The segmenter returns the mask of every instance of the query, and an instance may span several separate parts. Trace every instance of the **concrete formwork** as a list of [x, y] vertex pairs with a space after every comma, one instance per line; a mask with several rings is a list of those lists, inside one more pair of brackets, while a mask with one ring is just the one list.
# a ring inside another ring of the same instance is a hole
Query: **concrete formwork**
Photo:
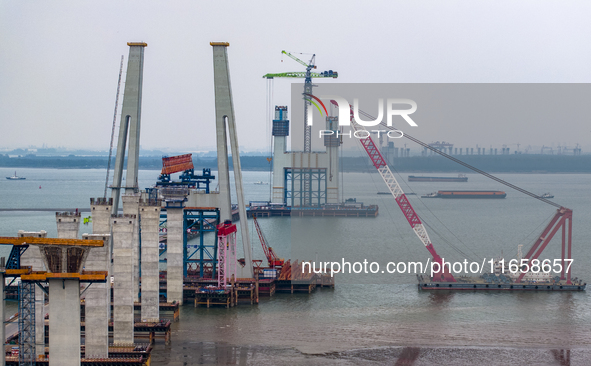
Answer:
[[[44, 309], [45, 303], [45, 292], [37, 286], [35, 288], [35, 330], [36, 352], [37, 355], [45, 355], [45, 313]], [[33, 271], [44, 271], [46, 270], [41, 252], [38, 246], [31, 244], [21, 257], [21, 266], [31, 266]], [[20, 230], [17, 236], [20, 237], [32, 237], [47, 238], [47, 231], [31, 232], [27, 232]]]
[[136, 191], [138, 187], [138, 182], [137, 180], [140, 144], [141, 110], [144, 55], [144, 48], [148, 45], [145, 43], [128, 43], [129, 48], [129, 53], [121, 116], [120, 126], [115, 163], [112, 194], [113, 202], [113, 209], [112, 214], [118, 214], [120, 192], [122, 179], [124, 161], [128, 134], [129, 134], [129, 147], [126, 174], [125, 192], [128, 194]]
[[[226, 124], [228, 129], [231, 147], [237, 199], [240, 221], [247, 223], [246, 209], [243, 191], [238, 138], [236, 129], [227, 51], [228, 43], [218, 42], [212, 42], [213, 52], [216, 119], [217, 146], [219, 188], [220, 220], [223, 221], [232, 219], [230, 196], [230, 188]], [[252, 258], [248, 225], [240, 225], [241, 237], [243, 245], [245, 262], [244, 272], [243, 276], [253, 278]]]
[[85, 264], [85, 269], [89, 271], [109, 271], [107, 283], [94, 283], [85, 291], [85, 321], [86, 325], [85, 336], [85, 347], [86, 357], [101, 358], [108, 358], [108, 352], [109, 338], [108, 331], [109, 321], [111, 317], [110, 295], [111, 253], [111, 249], [112, 245], [110, 235], [112, 200], [106, 200], [102, 198], [90, 199], [93, 229], [93, 234], [83, 234], [83, 239], [96, 239], [105, 241], [105, 246], [98, 248], [91, 248]]
[[65, 239], [77, 239], [78, 237], [79, 230], [81, 218], [81, 214], [78, 212], [56, 212], [56, 222], [57, 226], [58, 238]]
[[49, 366], [78, 366], [81, 364], [80, 349], [81, 344], [80, 335], [80, 283], [78, 279], [49, 279], [49, 285], [50, 309], [51, 315], [49, 318], [49, 329], [51, 330], [49, 346]]
[[136, 215], [112, 215], [113, 265], [114, 288], [113, 309], [113, 343], [129, 345], [134, 343], [134, 319], [133, 282], [133, 254], [132, 241], [136, 218]]
[[[139, 302], [139, 251], [140, 253], [139, 246], [139, 231], [140, 219], [134, 221], [133, 235], [132, 239], [133, 257], [133, 298], [135, 302]], [[140, 218], [139, 213], [139, 205], [141, 194], [139, 193], [135, 193], [131, 194], [126, 194], [122, 196], [123, 206], [123, 215], [135, 215], [136, 218]]]
[[167, 302], [176, 302], [183, 304], [183, 279], [184, 281], [183, 267], [183, 208], [167, 208], [167, 249], [166, 253], [167, 261]]
[[155, 322], [159, 321], [159, 233], [160, 211], [161, 209], [159, 201], [150, 203], [142, 202], [140, 206], [141, 224], [141, 291], [141, 319], [145, 322]]

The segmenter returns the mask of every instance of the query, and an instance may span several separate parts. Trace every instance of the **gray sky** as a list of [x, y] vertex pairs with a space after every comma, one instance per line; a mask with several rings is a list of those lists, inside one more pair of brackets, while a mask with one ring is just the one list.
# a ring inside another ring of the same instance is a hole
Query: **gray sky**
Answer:
[[[268, 134], [265, 119], [267, 82], [261, 76], [270, 72], [301, 71], [304, 67], [281, 55], [281, 50], [316, 54], [319, 71], [331, 69], [339, 72], [338, 82], [354, 83], [477, 82], [587, 83], [591, 81], [591, 49], [589, 45], [591, 3], [584, 1], [298, 1], [203, 2], [199, 1], [77, 1], [4, 1], [0, 3], [0, 147], [59, 146], [78, 148], [108, 149], [120, 56], [128, 54], [127, 41], [144, 41], [148, 43], [145, 54], [141, 144], [145, 148], [172, 148], [192, 151], [213, 149], [215, 136], [212, 53], [209, 41], [228, 41], [231, 76], [240, 145], [249, 150], [264, 149]], [[488, 136], [477, 136], [480, 145], [509, 143], [534, 144], [580, 143], [590, 151], [590, 125], [575, 122], [560, 124], [558, 133], [534, 142], [528, 134], [512, 136], [514, 141], [494, 141]], [[290, 104], [290, 80], [276, 79], [274, 83], [274, 104]], [[438, 140], [437, 136], [415, 134], [427, 142]], [[462, 145], [473, 136], [458, 136]]]

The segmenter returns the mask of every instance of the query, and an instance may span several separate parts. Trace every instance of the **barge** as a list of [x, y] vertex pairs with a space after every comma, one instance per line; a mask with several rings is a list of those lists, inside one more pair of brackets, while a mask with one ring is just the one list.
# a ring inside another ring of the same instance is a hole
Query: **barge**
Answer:
[[473, 277], [469, 276], [461, 277], [455, 277], [456, 282], [440, 282], [432, 281], [431, 277], [423, 275], [417, 275], [418, 283], [418, 287], [423, 290], [450, 290], [454, 291], [459, 290], [466, 290], [479, 291], [483, 290], [514, 291], [585, 291], [587, 284], [575, 278], [570, 284], [567, 280], [560, 280], [548, 282], [529, 282], [517, 283], [510, 281], [504, 281], [496, 276], [499, 280], [494, 280], [491, 276], [485, 277]]
[[414, 176], [412, 175], [408, 176], [408, 181], [411, 182], [465, 182], [469, 181], [467, 176], [463, 174], [460, 174], [456, 177], [441, 177], [419, 176]]
[[426, 195], [422, 195], [421, 198], [435, 198], [458, 199], [502, 199], [506, 197], [506, 192], [502, 191], [492, 191], [472, 190], [468, 190], [456, 191], [448, 190], [444, 191], [440, 190]]

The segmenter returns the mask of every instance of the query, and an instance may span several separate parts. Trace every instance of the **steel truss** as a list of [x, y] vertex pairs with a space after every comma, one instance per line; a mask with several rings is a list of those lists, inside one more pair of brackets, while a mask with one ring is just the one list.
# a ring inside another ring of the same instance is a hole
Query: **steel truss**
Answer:
[[19, 318], [18, 322], [19, 334], [19, 365], [36, 365], [36, 350], [35, 327], [35, 283], [31, 281], [21, 281], [18, 288], [18, 302]]
[[284, 170], [284, 203], [289, 206], [294, 207], [320, 207], [327, 202], [327, 193], [326, 168], [300, 168], [286, 167]]

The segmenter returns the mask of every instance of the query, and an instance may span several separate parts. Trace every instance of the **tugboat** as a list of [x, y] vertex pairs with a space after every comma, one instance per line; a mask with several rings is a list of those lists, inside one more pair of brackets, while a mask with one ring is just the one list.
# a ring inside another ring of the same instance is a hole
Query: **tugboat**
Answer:
[[23, 177], [19, 177], [16, 175], [16, 171], [15, 170], [14, 176], [8, 177], [5, 178], [8, 180], [24, 180], [27, 178]]

